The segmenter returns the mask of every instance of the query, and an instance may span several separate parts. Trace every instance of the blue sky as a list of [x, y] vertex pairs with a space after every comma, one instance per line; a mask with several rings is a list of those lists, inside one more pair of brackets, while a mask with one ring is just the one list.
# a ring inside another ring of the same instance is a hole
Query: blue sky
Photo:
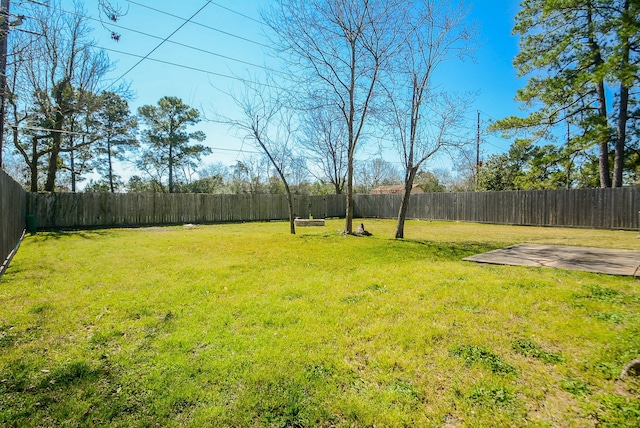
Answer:
[[[141, 105], [156, 103], [164, 95], [180, 97], [188, 104], [201, 110], [206, 117], [214, 117], [214, 112], [233, 117], [235, 110], [232, 100], [224, 93], [241, 92], [242, 82], [233, 76], [242, 77], [261, 73], [262, 69], [249, 64], [271, 66], [274, 62], [263, 45], [266, 41], [260, 21], [260, 9], [268, 7], [270, 0], [213, 0], [186, 25], [185, 21], [206, 4], [207, 0], [134, 0], [116, 0], [127, 13], [117, 22], [120, 27], [109, 27], [122, 35], [118, 43], [110, 39], [108, 30], [95, 21], [89, 22], [96, 27], [94, 35], [98, 45], [106, 49], [115, 66], [108, 78], [128, 82], [136, 97], [130, 102], [133, 112]], [[513, 100], [516, 90], [525, 84], [517, 79], [512, 60], [517, 51], [517, 39], [510, 35], [518, 5], [518, 0], [477, 0], [466, 2], [471, 11], [469, 19], [478, 25], [480, 47], [476, 52], [475, 62], [449, 64], [441, 74], [447, 80], [442, 82], [447, 88], [478, 93], [468, 113], [469, 129], [475, 129], [476, 111], [480, 111], [484, 129], [488, 120], [519, 113], [518, 106]], [[213, 148], [213, 153], [204, 163], [220, 162], [229, 165], [249, 154], [240, 152], [256, 150], [244, 143], [227, 126], [203, 122], [196, 127], [207, 134], [206, 144]], [[496, 136], [484, 135], [482, 145], [483, 157], [505, 151], [511, 143]], [[130, 70], [138, 61], [183, 24], [176, 33], [145, 60]], [[440, 158], [428, 168], [448, 168], [452, 162], [445, 158]], [[89, 14], [95, 18], [99, 17], [93, 0], [85, 2]], [[73, 10], [71, 1], [63, 0], [63, 8]]]

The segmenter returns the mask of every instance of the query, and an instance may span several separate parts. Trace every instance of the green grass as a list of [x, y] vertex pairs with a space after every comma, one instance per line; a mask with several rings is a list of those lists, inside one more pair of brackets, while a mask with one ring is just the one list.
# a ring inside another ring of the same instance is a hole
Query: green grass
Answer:
[[398, 426], [635, 426], [640, 415], [638, 380], [616, 380], [627, 361], [640, 357], [640, 285], [636, 279], [551, 269], [486, 265], [460, 261], [466, 256], [522, 242], [640, 249], [637, 232], [623, 232], [408, 221], [405, 240], [393, 240], [394, 221], [364, 220], [373, 237], [365, 238], [338, 235], [342, 220], [330, 220], [326, 228], [299, 228], [296, 236], [289, 235], [287, 222], [202, 226], [191, 230], [181, 227], [48, 233], [27, 237], [0, 285], [0, 426], [211, 426], [215, 427]]

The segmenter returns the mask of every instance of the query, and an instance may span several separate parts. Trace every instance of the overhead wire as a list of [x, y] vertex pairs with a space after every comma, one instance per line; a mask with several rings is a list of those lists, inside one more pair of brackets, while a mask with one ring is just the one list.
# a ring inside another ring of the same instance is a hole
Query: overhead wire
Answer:
[[207, 0], [205, 4], [186, 20], [177, 28], [148, 53], [136, 63], [116, 79], [112, 82], [111, 86], [112, 86], [124, 77], [146, 59], [154, 52], [188, 23], [211, 3], [211, 0]]
[[[263, 69], [275, 73], [283, 74], [282, 73], [274, 69], [261, 65], [228, 56], [222, 54], [183, 43], [170, 40], [166, 40], [166, 38], [128, 27], [118, 24], [112, 23], [108, 23], [109, 26], [115, 28], [127, 31], [155, 39], [162, 40], [167, 43], [182, 47], [207, 54], [254, 67]], [[102, 24], [106, 24], [103, 19], [96, 18], [79, 14], [76, 12], [70, 11], [63, 9], [56, 9], [62, 12], [82, 17]], [[211, 4], [216, 4], [212, 2]]]
[[227, 7], [215, 2], [212, 2], [212, 5], [223, 9], [242, 17], [255, 22], [261, 25], [264, 25], [264, 22], [261, 21], [250, 16], [234, 10], [228, 7]]
[[[165, 60], [149, 58], [152, 52], [158, 48], [164, 43], [168, 43], [183, 47], [236, 62], [268, 71], [286, 78], [286, 74], [275, 69], [246, 61], [224, 55], [204, 49], [167, 39], [189, 22], [192, 24], [201, 25], [207, 28], [220, 31], [212, 27], [199, 24], [184, 18], [144, 5], [131, 1], [130, 3], [138, 5], [182, 20], [184, 24], [167, 37], [161, 37], [128, 27], [119, 24], [109, 23], [110, 26], [146, 36], [152, 38], [161, 40], [160, 44], [146, 55], [142, 55], [106, 47], [95, 44], [85, 44], [89, 46], [120, 54], [135, 57], [140, 59], [137, 63], [110, 84], [111, 87], [120, 80], [134, 68], [145, 60], [147, 60], [204, 73], [215, 76], [239, 81], [246, 84], [250, 84], [264, 87], [277, 88], [276, 86], [239, 77], [207, 70], [200, 68]], [[56, 7], [51, 5], [38, 2], [34, 0], [27, 1], [55, 10], [105, 24], [104, 20], [91, 17], [72, 11]], [[248, 16], [219, 5], [210, 0], [201, 10], [210, 3], [235, 13], [246, 18], [252, 19]], [[243, 38], [239, 36], [234, 37], [251, 42], [251, 40]], [[231, 95], [222, 90], [225, 95]], [[194, 16], [200, 12], [199, 10]]]
[[[78, 131], [58, 130], [50, 128], [41, 127], [29, 125], [20, 125], [12, 123], [6, 123], [7, 127], [12, 128], [17, 128], [35, 131], [41, 131], [45, 132], [58, 133], [68, 135], [74, 135], [92, 137], [96, 137], [95, 133], [82, 132]], [[208, 146], [212, 150], [234, 152], [242, 153], [255, 154], [262, 154], [262, 152], [248, 150], [242, 149], [234, 149], [218, 147]]]
[[[200, 26], [219, 33], [245, 41], [253, 44], [268, 48], [272, 48], [269, 45], [224, 31], [214, 27], [194, 21], [190, 24]], [[185, 20], [187, 19], [177, 15], [173, 14], [150, 6], [142, 4], [132, 0], [126, 0], [127, 2], [152, 11], [181, 20]]]

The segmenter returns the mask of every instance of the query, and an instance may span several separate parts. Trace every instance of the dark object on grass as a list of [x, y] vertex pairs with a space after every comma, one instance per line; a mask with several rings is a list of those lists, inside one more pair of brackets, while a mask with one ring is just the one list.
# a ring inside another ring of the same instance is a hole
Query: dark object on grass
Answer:
[[640, 359], [635, 359], [626, 365], [622, 371], [620, 378], [624, 379], [628, 376], [640, 376]]
[[372, 236], [372, 233], [371, 233], [366, 230], [365, 229], [363, 223], [361, 223], [361, 224], [357, 229], [355, 233], [355, 235], [360, 236]]

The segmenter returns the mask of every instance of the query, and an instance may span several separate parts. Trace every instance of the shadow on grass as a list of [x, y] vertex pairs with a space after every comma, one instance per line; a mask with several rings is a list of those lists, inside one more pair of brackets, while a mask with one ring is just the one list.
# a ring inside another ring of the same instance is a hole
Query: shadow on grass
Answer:
[[440, 242], [420, 240], [407, 240], [406, 242], [424, 247], [426, 247], [428, 251], [432, 252], [439, 257], [450, 259], [459, 259], [473, 255], [495, 250], [502, 248], [509, 244], [497, 243], [492, 243], [471, 241], [453, 242], [444, 243]]
[[390, 241], [382, 241], [387, 245], [380, 245], [370, 248], [371, 255], [377, 258], [383, 258], [387, 259], [392, 258], [405, 259], [421, 259], [435, 261], [459, 261], [464, 258], [469, 256], [494, 250], [504, 246], [501, 244], [469, 241], [455, 242], [443, 242], [423, 240], [392, 240]]
[[370, 244], [354, 246], [355, 250], [364, 255], [363, 259], [374, 262], [400, 260], [458, 261], [466, 257], [502, 248], [512, 244], [504, 242], [494, 242], [466, 241], [448, 242], [411, 239], [374, 239], [363, 237], [347, 237], [333, 233], [326, 233], [317, 235], [301, 235], [300, 238], [306, 241], [323, 242], [346, 242], [345, 239], [351, 239], [364, 240]]
[[69, 237], [79, 237], [85, 239], [96, 239], [111, 235], [110, 232], [106, 230], [72, 230], [68, 231], [56, 230], [51, 231], [40, 231], [36, 234], [30, 236], [30, 238], [36, 242], [44, 242], [52, 240], [58, 240]]

